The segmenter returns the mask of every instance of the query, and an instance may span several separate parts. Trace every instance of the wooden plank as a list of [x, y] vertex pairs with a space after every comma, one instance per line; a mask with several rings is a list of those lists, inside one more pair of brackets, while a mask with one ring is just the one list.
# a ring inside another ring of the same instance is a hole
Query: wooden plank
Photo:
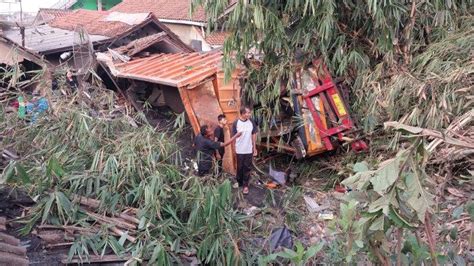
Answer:
[[4, 242], [8, 244], [17, 246], [20, 245], [20, 240], [14, 237], [4, 233], [0, 233], [0, 242]]
[[193, 128], [195, 135], [199, 134], [200, 128], [199, 122], [195, 114], [190, 102], [189, 96], [187, 90], [182, 87], [179, 87], [178, 90], [180, 94], [181, 98], [187, 114]]
[[130, 255], [128, 255], [120, 257], [116, 255], [106, 255], [102, 256], [96, 255], [89, 255], [89, 256], [88, 260], [83, 257], [82, 261], [78, 256], [73, 256], [71, 260], [72, 261], [69, 261], [65, 258], [61, 260], [61, 263], [66, 264], [81, 264], [87, 262], [92, 263], [96, 263], [117, 262], [123, 262], [128, 260], [132, 258]]
[[16, 246], [5, 243], [0, 243], [0, 251], [8, 253], [16, 254], [17, 255], [26, 256], [26, 247], [24, 247]]
[[21, 266], [25, 266], [29, 265], [29, 261], [24, 257], [22, 257], [9, 253], [0, 251], [0, 265], [4, 265]]

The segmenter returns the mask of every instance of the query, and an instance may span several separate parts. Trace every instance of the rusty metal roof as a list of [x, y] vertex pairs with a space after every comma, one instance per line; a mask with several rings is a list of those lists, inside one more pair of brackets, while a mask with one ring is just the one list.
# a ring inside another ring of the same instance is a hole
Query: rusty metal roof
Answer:
[[[221, 65], [222, 55], [220, 52], [210, 52], [206, 53], [189, 53], [167, 54], [159, 54], [144, 58], [137, 59], [123, 63], [112, 63], [109, 56], [97, 55], [98, 60], [106, 63], [110, 69], [112, 74], [118, 77], [140, 80], [154, 83], [177, 87], [181, 87], [194, 86], [217, 73]], [[106, 56], [109, 60], [105, 59]]]

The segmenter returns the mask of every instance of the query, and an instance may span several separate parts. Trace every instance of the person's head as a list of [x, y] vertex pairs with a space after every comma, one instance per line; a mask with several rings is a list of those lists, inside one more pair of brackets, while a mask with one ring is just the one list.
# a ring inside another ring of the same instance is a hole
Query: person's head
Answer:
[[67, 79], [72, 79], [73, 77], [73, 73], [72, 72], [68, 70], [66, 74]]
[[241, 119], [247, 120], [248, 119], [251, 117], [251, 109], [249, 107], [245, 106], [241, 106], [240, 109], [240, 115]]
[[205, 137], [209, 137], [212, 133], [212, 132], [211, 128], [207, 125], [204, 125], [200, 127], [200, 131], [201, 135]]
[[217, 118], [219, 125], [223, 126], [227, 124], [226, 116], [224, 114], [220, 114]]

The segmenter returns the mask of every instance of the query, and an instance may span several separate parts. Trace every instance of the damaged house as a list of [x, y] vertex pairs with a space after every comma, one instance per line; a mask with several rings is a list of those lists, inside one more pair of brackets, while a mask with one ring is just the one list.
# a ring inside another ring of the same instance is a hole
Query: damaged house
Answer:
[[[224, 83], [224, 74], [221, 66], [222, 56], [221, 52], [164, 54], [158, 53], [143, 57], [128, 58], [124, 60], [123, 55], [130, 55], [130, 51], [125, 46], [105, 53], [97, 53], [97, 60], [107, 67], [113, 77], [123, 84], [127, 84], [125, 89], [128, 97], [140, 109], [145, 101], [153, 107], [168, 106], [174, 113], [181, 113], [185, 112], [194, 132], [198, 134], [200, 126], [206, 124], [216, 127], [216, 117], [220, 114], [225, 114], [230, 121], [237, 119], [240, 102], [240, 83], [237, 75], [233, 76], [232, 81]], [[235, 159], [232, 154], [231, 150], [225, 153], [224, 169], [231, 173], [235, 171]], [[231, 133], [227, 130], [226, 137]], [[226, 149], [231, 149], [229, 145]]]
[[186, 45], [151, 13], [137, 13], [135, 14], [105, 11], [77, 10], [67, 14], [56, 17], [47, 24], [26, 27], [24, 30], [14, 29], [5, 31], [4, 35], [16, 43], [40, 54], [45, 56], [46, 59], [56, 65], [64, 62], [72, 56], [74, 49], [90, 43], [95, 50], [105, 50], [111, 47], [118, 47], [126, 44], [136, 39], [162, 32], [166, 33], [173, 42], [173, 45], [163, 44], [163, 52], [193, 51]]
[[[48, 75], [47, 69], [51, 65], [37, 54], [24, 48], [7, 38], [0, 36], [0, 87], [8, 88], [11, 87], [19, 87], [25, 85], [24, 87], [33, 88], [39, 83], [37, 82], [24, 82], [27, 81], [31, 81], [32, 78]], [[19, 82], [23, 84], [17, 84], [14, 82]]]

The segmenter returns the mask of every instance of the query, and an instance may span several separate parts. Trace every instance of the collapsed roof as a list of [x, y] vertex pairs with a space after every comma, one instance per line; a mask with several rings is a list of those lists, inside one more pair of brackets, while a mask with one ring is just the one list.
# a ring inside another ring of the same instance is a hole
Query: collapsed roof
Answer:
[[176, 87], [186, 87], [191, 88], [217, 73], [221, 66], [222, 54], [219, 52], [196, 53], [158, 54], [143, 58], [135, 59], [128, 62], [117, 62], [110, 53], [97, 53], [97, 60], [106, 64], [112, 74], [119, 78], [125, 78], [139, 80], [148, 82]]
[[[75, 39], [80, 38], [76, 33], [81, 27], [89, 34], [89, 38], [93, 45], [110, 44], [116, 44], [121, 45], [117, 41], [143, 29], [150, 24], [156, 30], [149, 32], [141, 32], [137, 35], [148, 35], [160, 32], [166, 32], [169, 41], [180, 47], [184, 51], [193, 51], [190, 47], [185, 44], [153, 15], [150, 13], [138, 13], [134, 14], [104, 11], [77, 10], [73, 12], [56, 18], [48, 25], [32, 26], [25, 28], [25, 33], [24, 42], [26, 47], [41, 54], [50, 54], [72, 50], [74, 45]], [[5, 36], [17, 43], [18, 45], [22, 45], [22, 35], [19, 29], [4, 32]]]
[[25, 48], [18, 45], [11, 40], [0, 35], [0, 64], [13, 65], [23, 62], [25, 59], [34, 63], [41, 66], [44, 65], [48, 65], [48, 63], [37, 54]]

